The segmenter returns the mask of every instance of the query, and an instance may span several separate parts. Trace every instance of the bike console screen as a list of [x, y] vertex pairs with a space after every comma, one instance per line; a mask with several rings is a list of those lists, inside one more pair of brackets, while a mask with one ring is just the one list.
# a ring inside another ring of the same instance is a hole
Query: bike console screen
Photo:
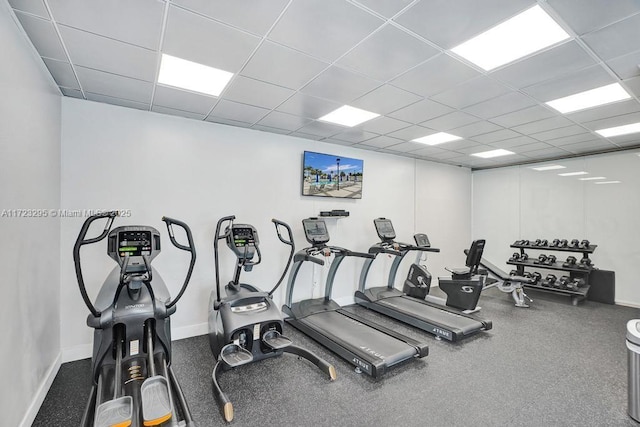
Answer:
[[374, 220], [374, 224], [376, 228], [377, 233], [380, 239], [384, 241], [387, 240], [393, 240], [396, 236], [391, 220], [384, 218], [379, 218]]
[[315, 218], [303, 219], [303, 227], [305, 232], [305, 236], [308, 242], [313, 245], [327, 243], [329, 240], [329, 235], [324, 220], [319, 219]]
[[149, 256], [152, 250], [151, 243], [152, 239], [150, 231], [120, 231], [118, 234], [118, 251], [121, 258], [127, 256], [131, 257], [144, 255]]

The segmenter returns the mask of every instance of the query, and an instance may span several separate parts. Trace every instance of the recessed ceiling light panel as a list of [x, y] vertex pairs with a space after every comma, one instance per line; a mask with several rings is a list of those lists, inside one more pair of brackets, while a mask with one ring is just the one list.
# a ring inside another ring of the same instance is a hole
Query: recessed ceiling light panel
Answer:
[[470, 155], [478, 157], [483, 158], [490, 158], [502, 156], [515, 154], [515, 153], [507, 150], [501, 149], [496, 149], [498, 150], [493, 150], [484, 152], [474, 153]]
[[547, 102], [546, 104], [564, 114], [603, 105], [622, 100], [632, 98], [619, 83], [614, 83], [609, 85], [604, 86], [561, 98]]
[[595, 184], [618, 184], [622, 182], [620, 181], [598, 181], [600, 182], [595, 182]]
[[548, 165], [546, 166], [534, 167], [530, 168], [533, 170], [540, 171], [545, 171], [552, 170], [563, 169], [567, 167], [560, 165]]
[[320, 120], [345, 126], [352, 127], [370, 120], [379, 116], [379, 114], [360, 109], [346, 105], [345, 105], [318, 119]]
[[594, 131], [604, 137], [612, 137], [630, 134], [640, 132], [640, 122], [631, 124], [615, 127], [598, 130]]
[[233, 73], [221, 70], [201, 64], [165, 54], [162, 54], [158, 83], [165, 85], [188, 90], [218, 97], [233, 76]]
[[419, 138], [413, 140], [413, 141], [429, 145], [435, 145], [443, 143], [448, 142], [454, 141], [462, 139], [462, 137], [457, 136], [443, 132], [433, 134], [429, 135]]
[[580, 178], [578, 179], [582, 181], [599, 180], [606, 179], [606, 177], [588, 177], [586, 178]]
[[580, 171], [578, 172], [572, 172], [557, 174], [560, 176], [566, 177], [567, 176], [575, 176], [586, 175], [589, 173], [584, 171]]
[[571, 37], [539, 6], [537, 5], [525, 11], [452, 49], [453, 52], [488, 71], [567, 39]]

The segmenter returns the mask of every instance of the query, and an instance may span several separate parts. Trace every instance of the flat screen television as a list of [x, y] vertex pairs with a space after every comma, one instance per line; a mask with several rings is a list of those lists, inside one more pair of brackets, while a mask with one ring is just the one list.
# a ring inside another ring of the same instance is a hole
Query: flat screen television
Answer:
[[309, 196], [360, 199], [362, 198], [363, 177], [363, 160], [355, 159], [337, 155], [328, 154], [305, 151], [303, 159], [302, 188], [302, 195]]

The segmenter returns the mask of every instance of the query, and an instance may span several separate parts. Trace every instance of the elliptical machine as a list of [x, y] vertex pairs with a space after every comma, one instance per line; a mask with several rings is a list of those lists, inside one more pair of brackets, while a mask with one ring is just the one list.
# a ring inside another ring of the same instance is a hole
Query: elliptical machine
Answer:
[[[250, 224], [234, 224], [235, 216], [228, 216], [218, 220], [214, 245], [216, 280], [216, 289], [211, 294], [209, 309], [209, 337], [211, 349], [216, 359], [212, 375], [214, 396], [222, 406], [224, 419], [231, 422], [234, 415], [233, 404], [219, 386], [218, 376], [222, 370], [236, 367], [268, 358], [282, 355], [285, 351], [309, 360], [335, 381], [336, 375], [334, 366], [305, 349], [292, 344], [291, 340], [282, 335], [284, 322], [280, 311], [272, 298], [273, 294], [282, 282], [291, 264], [295, 250], [291, 228], [285, 223], [272, 218], [278, 238], [283, 243], [291, 247], [291, 251], [286, 266], [276, 285], [268, 292], [264, 292], [249, 284], [240, 282], [241, 270], [250, 271], [262, 261], [257, 230]], [[225, 287], [226, 296], [222, 299], [220, 286], [218, 241], [224, 239], [237, 258], [234, 277]], [[287, 238], [282, 235], [281, 228], [287, 229]], [[226, 223], [224, 233], [220, 232]]]
[[[174, 247], [191, 253], [191, 261], [183, 284], [176, 298], [171, 301], [168, 289], [151, 263], [160, 252], [160, 233], [155, 228], [147, 226], [122, 226], [110, 231], [113, 222], [119, 212], [111, 211], [89, 217], [84, 223], [74, 246], [73, 253], [76, 275], [82, 297], [90, 312], [86, 324], [95, 329], [92, 362], [93, 385], [81, 425], [83, 427], [131, 427], [149, 426], [196, 427], [179, 384], [171, 367], [171, 338], [170, 317], [176, 310], [176, 304], [183, 294], [188, 284], [195, 264], [196, 254], [190, 229], [185, 223], [166, 217], [161, 218], [166, 224], [170, 239]], [[94, 303], [89, 299], [81, 269], [80, 250], [82, 246], [99, 242], [108, 236], [107, 253], [118, 264], [104, 282]], [[107, 219], [106, 225], [98, 237], [85, 239], [91, 223], [99, 219]], [[186, 233], [188, 246], [178, 243], [174, 237], [173, 224], [181, 227]]]

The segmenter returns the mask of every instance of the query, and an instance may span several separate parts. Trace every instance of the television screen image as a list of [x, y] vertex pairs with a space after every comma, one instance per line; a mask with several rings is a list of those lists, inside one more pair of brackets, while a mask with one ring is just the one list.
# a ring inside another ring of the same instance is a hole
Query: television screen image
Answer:
[[362, 198], [363, 172], [363, 160], [356, 159], [335, 155], [304, 151], [303, 163], [302, 186], [302, 194], [308, 196], [314, 196], [358, 199]]

